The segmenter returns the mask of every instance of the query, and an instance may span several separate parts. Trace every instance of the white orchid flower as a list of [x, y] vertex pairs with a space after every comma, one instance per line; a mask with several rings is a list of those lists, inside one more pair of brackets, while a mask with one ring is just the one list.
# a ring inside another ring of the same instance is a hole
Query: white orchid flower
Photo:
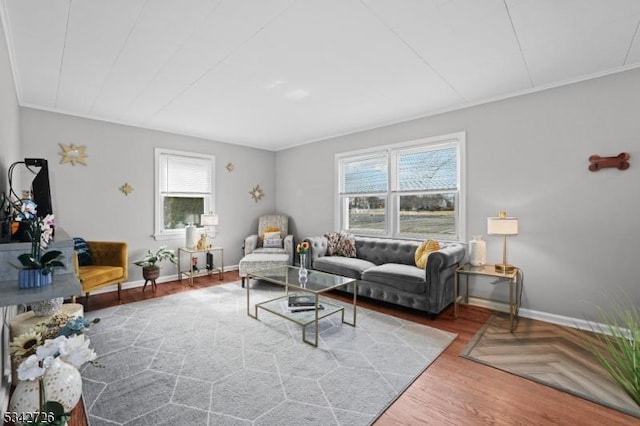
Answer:
[[20, 364], [17, 369], [18, 377], [21, 380], [28, 380], [32, 381], [37, 379], [45, 373], [46, 369], [40, 366], [40, 363], [36, 355], [31, 355]]
[[42, 248], [46, 249], [49, 243], [53, 237], [54, 230], [53, 228], [55, 224], [54, 217], [52, 214], [48, 214], [42, 221], [40, 226], [41, 232], [41, 239], [40, 243]]
[[43, 345], [39, 346], [36, 351], [37, 358], [40, 360], [43, 360], [48, 357], [55, 357], [59, 352], [61, 346], [66, 339], [66, 336], [60, 336], [53, 339], [46, 339]]
[[64, 361], [78, 368], [80, 368], [84, 363], [95, 360], [97, 356], [94, 350], [89, 349], [90, 339], [84, 339], [84, 336], [80, 335], [76, 335], [66, 339], [66, 341], [61, 345], [60, 352], [60, 358]]

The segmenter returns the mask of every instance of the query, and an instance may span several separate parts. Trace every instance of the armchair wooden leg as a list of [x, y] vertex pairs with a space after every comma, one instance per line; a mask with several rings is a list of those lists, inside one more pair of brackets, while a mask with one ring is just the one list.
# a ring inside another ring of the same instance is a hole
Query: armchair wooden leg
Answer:
[[118, 295], [117, 293], [118, 300], [121, 300], [121, 283], [119, 283], [117, 284], [118, 290]]
[[89, 297], [89, 292], [86, 292], [85, 295], [85, 308], [88, 307]]

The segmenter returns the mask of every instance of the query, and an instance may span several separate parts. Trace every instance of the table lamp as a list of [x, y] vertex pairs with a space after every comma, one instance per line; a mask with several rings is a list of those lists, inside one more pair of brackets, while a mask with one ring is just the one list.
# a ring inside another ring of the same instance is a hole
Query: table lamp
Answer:
[[497, 217], [491, 217], [487, 219], [487, 233], [490, 235], [503, 235], [503, 258], [501, 264], [496, 264], [495, 267], [496, 272], [505, 273], [510, 273], [514, 271], [515, 267], [512, 265], [507, 263], [506, 256], [506, 235], [514, 235], [518, 234], [518, 219], [514, 217], [507, 217], [505, 212], [500, 212]]
[[205, 241], [208, 236], [207, 233], [208, 227], [210, 227], [217, 226], [219, 223], [219, 219], [218, 215], [212, 212], [208, 212], [210, 213], [201, 214], [201, 218], [200, 223], [203, 227], [204, 229], [204, 233], [203, 235], [205, 239]]

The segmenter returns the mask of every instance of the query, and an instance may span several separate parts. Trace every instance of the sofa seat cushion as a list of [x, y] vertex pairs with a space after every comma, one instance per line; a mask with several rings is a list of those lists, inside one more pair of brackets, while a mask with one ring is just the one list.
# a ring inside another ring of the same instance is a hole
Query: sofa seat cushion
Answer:
[[413, 293], [424, 293], [426, 290], [426, 275], [424, 270], [411, 265], [388, 263], [367, 269], [362, 275], [362, 280], [381, 284], [401, 290]]
[[314, 269], [333, 274], [344, 276], [349, 278], [360, 279], [363, 272], [364, 271], [376, 265], [371, 262], [356, 258], [350, 258], [339, 256], [325, 256], [314, 259], [312, 267]]
[[115, 266], [110, 266], [91, 265], [79, 267], [79, 272], [82, 282], [83, 289], [87, 290], [104, 284], [105, 283], [116, 283], [124, 278], [124, 268]]

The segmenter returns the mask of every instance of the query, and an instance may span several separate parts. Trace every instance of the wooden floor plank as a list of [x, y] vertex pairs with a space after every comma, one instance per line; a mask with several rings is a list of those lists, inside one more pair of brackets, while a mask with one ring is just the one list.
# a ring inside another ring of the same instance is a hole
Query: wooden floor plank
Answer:
[[[425, 425], [564, 425], [640, 425], [639, 419], [554, 389], [458, 356], [491, 315], [490, 311], [479, 307], [461, 306], [459, 318], [453, 319], [453, 307], [448, 308], [434, 320], [416, 311], [374, 301], [359, 299], [358, 305], [458, 334], [457, 338], [433, 364], [388, 408], [376, 422], [376, 426]], [[122, 300], [118, 301], [114, 293], [92, 295], [84, 309], [88, 311], [123, 304], [239, 280], [237, 271], [225, 272], [223, 282], [216, 277], [197, 277], [192, 288], [187, 285], [186, 280], [159, 284], [156, 292], [134, 288], [122, 292]], [[337, 294], [337, 298], [349, 301], [349, 297]], [[85, 304], [84, 298], [80, 298], [79, 302]]]

